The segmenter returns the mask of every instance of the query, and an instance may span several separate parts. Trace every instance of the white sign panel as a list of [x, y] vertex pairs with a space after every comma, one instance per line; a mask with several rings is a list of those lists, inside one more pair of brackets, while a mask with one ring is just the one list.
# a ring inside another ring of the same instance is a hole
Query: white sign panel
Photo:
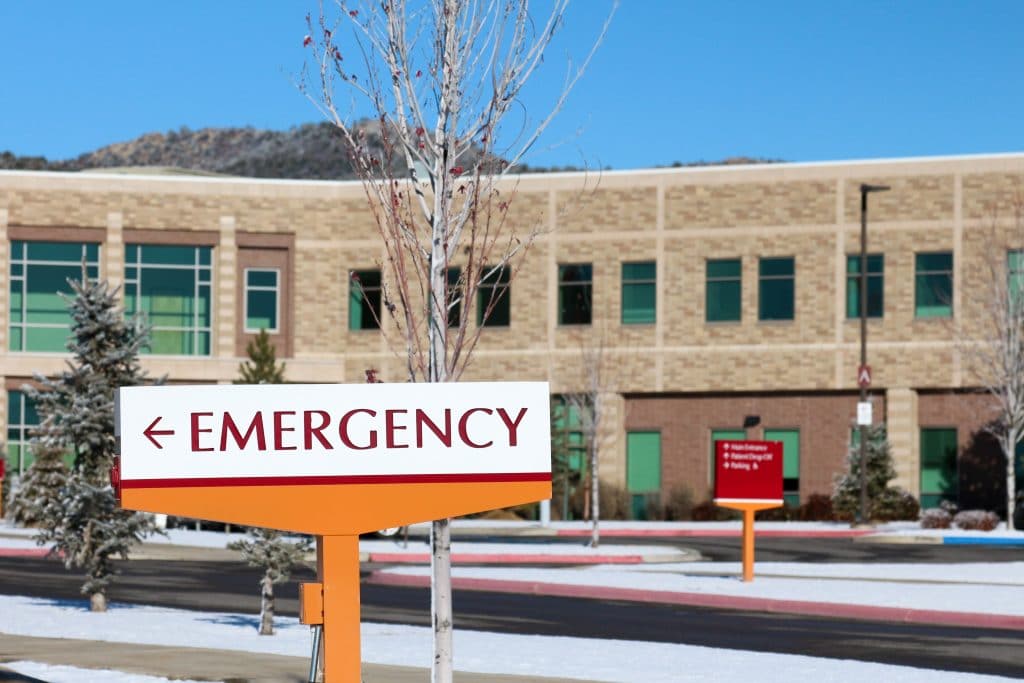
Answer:
[[308, 481], [376, 481], [429, 480], [430, 476], [489, 475], [499, 478], [550, 474], [549, 385], [539, 382], [478, 383], [311, 385], [226, 385], [131, 387], [119, 389], [117, 414], [121, 449], [120, 473], [123, 484], [150, 482], [156, 484], [199, 479], [229, 483], [233, 480], [276, 478], [287, 484]]
[[872, 423], [872, 403], [868, 402], [858, 402], [857, 407], [857, 425], [862, 426], [870, 426]]

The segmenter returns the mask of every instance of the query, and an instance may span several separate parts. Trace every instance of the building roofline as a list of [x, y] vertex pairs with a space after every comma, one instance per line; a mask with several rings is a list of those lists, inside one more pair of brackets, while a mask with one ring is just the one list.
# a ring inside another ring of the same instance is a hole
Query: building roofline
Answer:
[[[793, 162], [705, 165], [677, 167], [657, 167], [615, 170], [598, 169], [543, 173], [526, 173], [509, 175], [506, 180], [515, 181], [543, 179], [583, 179], [597, 175], [609, 178], [627, 178], [633, 176], [687, 176], [705, 174], [737, 174], [761, 171], [779, 171], [809, 169], [836, 169], [875, 166], [899, 166], [919, 164], [939, 164], [977, 161], [1024, 160], [1024, 151], [1013, 152], [972, 154]], [[47, 171], [0, 169], [0, 180], [6, 177], [19, 177], [173, 183], [187, 184], [196, 183], [211, 185], [255, 185], [335, 188], [356, 187], [362, 184], [360, 180], [337, 180], [260, 178], [240, 176], [215, 176], [198, 174], [112, 173], [93, 169], [86, 172], [70, 171]]]

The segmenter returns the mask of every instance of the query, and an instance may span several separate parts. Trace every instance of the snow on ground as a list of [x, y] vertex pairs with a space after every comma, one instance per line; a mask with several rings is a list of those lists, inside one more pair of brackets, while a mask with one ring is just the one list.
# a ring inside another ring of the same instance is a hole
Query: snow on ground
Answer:
[[[584, 544], [547, 542], [511, 543], [488, 543], [453, 540], [451, 544], [453, 554], [468, 553], [476, 554], [529, 555], [626, 556], [678, 556], [681, 561], [685, 558], [686, 553], [665, 545], [603, 545], [598, 548], [592, 548]], [[421, 539], [411, 539], [407, 545], [388, 539], [360, 539], [360, 552], [416, 555], [429, 553], [431, 548]]]
[[[725, 683], [787, 683], [804, 678], [824, 683], [843, 683], [856, 680], [883, 680], [889, 683], [994, 683], [1012, 680], [1007, 678], [852, 661], [658, 643], [543, 636], [529, 636], [455, 630], [455, 669], [483, 673], [501, 673], [535, 677], [544, 675], [614, 682], [643, 680], [647, 683], [677, 683], [680, 671], [686, 671], [687, 681]], [[89, 613], [85, 601], [63, 601], [0, 595], [0, 633], [40, 637], [82, 638], [115, 642], [226, 649], [308, 657], [311, 648], [309, 629], [293, 619], [277, 619], [278, 636], [270, 637], [257, 636], [257, 615], [199, 612], [113, 603], [107, 613]], [[364, 662], [428, 668], [431, 658], [431, 632], [427, 627], [362, 623], [362, 653]], [[62, 679], [73, 683], [95, 680], [113, 683], [139, 679], [95, 679], [82, 677]]]
[[[831, 563], [755, 562], [755, 576], [767, 577], [812, 578], [828, 579], [837, 578], [895, 582], [984, 584], [1024, 586], [1024, 561], [1001, 563], [954, 563], [930, 564], [902, 563]], [[741, 573], [742, 565], [738, 562], [696, 562], [683, 564], [651, 564], [632, 567], [629, 571], [657, 573], [669, 572], [690, 575], [735, 577]]]
[[[110, 670], [101, 670], [59, 665], [52, 665], [29, 661], [3, 662], [3, 667], [17, 673], [51, 683], [171, 683], [171, 679]], [[201, 683], [188, 679], [174, 679], [174, 683]]]
[[45, 547], [39, 545], [30, 537], [6, 538], [0, 536], [0, 549], [18, 550], [33, 549], [42, 549]]
[[[457, 579], [465, 578], [596, 587], [608, 587], [654, 591], [703, 594], [915, 609], [940, 609], [946, 611], [1016, 616], [1024, 616], [1024, 584], [1021, 580], [1024, 562], [983, 565], [845, 565], [845, 569], [830, 569], [831, 565], [785, 564], [786, 571], [798, 571], [803, 578], [771, 576], [773, 563], [755, 564], [755, 581], [744, 584], [739, 578], [741, 570], [739, 563], [688, 563], [626, 567], [608, 565], [570, 569], [519, 567], [510, 568], [454, 567], [451, 574]], [[970, 579], [973, 571], [984, 572], [988, 583], [952, 583], [939, 586], [933, 581], [917, 581], [915, 573], [942, 575], [937, 567], [947, 570], [944, 580], [955, 581], [958, 576]], [[385, 574], [429, 577], [429, 567], [412, 566], [380, 570]]]

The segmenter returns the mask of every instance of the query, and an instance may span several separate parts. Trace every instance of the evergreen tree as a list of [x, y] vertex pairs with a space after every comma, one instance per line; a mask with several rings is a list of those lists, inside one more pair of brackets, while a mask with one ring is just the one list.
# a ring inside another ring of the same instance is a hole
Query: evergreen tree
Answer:
[[[264, 635], [273, 635], [273, 620], [275, 608], [274, 585], [288, 580], [294, 567], [302, 563], [305, 555], [311, 550], [311, 539], [307, 537], [287, 537], [279, 531], [252, 527], [248, 532], [249, 539], [236, 541], [230, 544], [229, 548], [240, 551], [247, 563], [251, 566], [262, 568], [264, 572], [260, 581], [261, 601], [259, 634]], [[241, 378], [236, 384], [275, 384], [284, 382], [284, 364], [277, 365], [275, 349], [264, 329], [247, 346], [248, 360], [239, 366]]]
[[[866, 446], [868, 519], [902, 518], [911, 512], [907, 507], [913, 507], [913, 499], [905, 490], [888, 485], [896, 476], [894, 465], [884, 423], [870, 426], [866, 429], [867, 441]], [[834, 511], [842, 517], [855, 517], [860, 508], [861, 472], [861, 463], [859, 442], [853, 442], [848, 450], [846, 472], [836, 478], [832, 499]], [[916, 516], [916, 510], [911, 511]]]
[[68, 469], [63, 459], [64, 451], [45, 446], [40, 443], [33, 450], [34, 460], [21, 479], [20, 485], [8, 509], [9, 519], [22, 526], [37, 526], [43, 521], [46, 509], [58, 501], [61, 488], [67, 483]]
[[112, 558], [126, 559], [130, 548], [155, 529], [150, 515], [120, 509], [109, 480], [116, 453], [114, 430], [114, 397], [117, 387], [138, 385], [147, 380], [138, 362], [139, 349], [148, 342], [148, 332], [136, 317], [127, 321], [117, 307], [116, 296], [105, 282], [89, 281], [83, 269], [82, 281], [70, 281], [74, 296], [68, 298], [72, 324], [68, 347], [73, 356], [64, 372], [54, 378], [36, 377], [42, 388], [28, 390], [41, 419], [31, 442], [36, 453], [67, 453], [73, 457], [72, 468], [56, 495], [44, 504], [37, 543], [53, 543], [54, 552], [63, 555], [66, 567], [84, 569], [86, 578], [81, 591], [89, 596], [92, 611], [106, 610], [106, 589], [116, 573]]
[[242, 384], [280, 384], [285, 382], [284, 376], [285, 364], [276, 365], [276, 351], [267, 332], [264, 328], [255, 338], [248, 343], [246, 349], [249, 360], [239, 365], [240, 379], [235, 383]]

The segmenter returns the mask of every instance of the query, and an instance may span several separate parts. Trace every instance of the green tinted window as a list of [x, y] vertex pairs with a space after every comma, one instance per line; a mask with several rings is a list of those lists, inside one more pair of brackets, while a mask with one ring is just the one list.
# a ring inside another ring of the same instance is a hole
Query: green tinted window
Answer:
[[592, 316], [592, 264], [569, 264], [559, 266], [559, 324], [566, 325], [590, 325]]
[[32, 351], [55, 352], [66, 351], [71, 324], [67, 297], [73, 295], [69, 280], [81, 280], [84, 261], [87, 277], [93, 279], [98, 278], [98, 244], [12, 241], [9, 277], [9, 350], [14, 351]]
[[951, 252], [923, 253], [915, 255], [915, 315], [920, 318], [947, 317], [952, 316], [953, 284], [953, 256]]
[[16, 390], [7, 390], [7, 423], [8, 427], [7, 440], [7, 463], [8, 473], [22, 475], [31, 464], [33, 459], [29, 447], [30, 433], [31, 428], [39, 424], [40, 420], [34, 405], [23, 391]]
[[381, 272], [377, 270], [350, 271], [349, 314], [349, 330], [360, 330], [379, 329], [380, 325], [382, 294]]
[[957, 501], [958, 491], [957, 454], [957, 430], [953, 428], [921, 428], [920, 433], [920, 500], [922, 508], [936, 507], [943, 500]]
[[148, 353], [171, 355], [209, 355], [211, 351], [212, 325], [212, 268], [210, 264], [210, 246], [126, 245], [126, 264], [124, 293], [125, 311], [130, 314], [141, 313], [152, 326], [151, 338]]
[[647, 518], [648, 503], [657, 501], [661, 487], [661, 433], [654, 431], [632, 431], [627, 433], [627, 489], [631, 496], [631, 517], [635, 519], [643, 519]]
[[706, 261], [706, 273], [705, 304], [706, 322], [720, 322], [739, 321], [741, 317], [741, 299], [742, 295], [741, 280], [741, 259], [720, 259]]
[[[882, 254], [868, 254], [867, 259], [867, 317], [879, 318], [884, 316], [884, 259]], [[848, 255], [847, 260], [847, 282], [846, 286], [847, 302], [847, 318], [859, 318], [860, 314], [861, 278], [861, 260], [859, 255]]]
[[741, 429], [716, 429], [711, 431], [709, 462], [709, 483], [713, 493], [715, 480], [715, 461], [716, 445], [718, 441], [727, 440], [746, 440], [746, 431]]
[[622, 324], [648, 324], [656, 322], [656, 262], [644, 262], [642, 263], [622, 263]]
[[510, 275], [508, 267], [503, 267], [497, 270], [492, 266], [485, 266], [483, 271], [484, 276], [477, 289], [477, 325], [484, 327], [506, 327], [510, 325]]
[[447, 271], [447, 304], [448, 308], [447, 315], [449, 327], [456, 328], [460, 325], [462, 300], [460, 283], [461, 271], [460, 267], [449, 267]]
[[764, 429], [764, 441], [781, 441], [783, 445], [783, 489], [785, 502], [792, 507], [798, 507], [800, 503], [800, 434], [798, 429]]
[[1019, 305], [1024, 299], [1024, 250], [1012, 250], [1007, 253], [1008, 296], [1010, 304]]
[[265, 330], [269, 333], [276, 333], [278, 329], [279, 303], [279, 280], [280, 274], [277, 269], [246, 269], [245, 274], [245, 331], [250, 333]]
[[759, 320], [765, 321], [776, 320], [794, 320], [794, 292], [795, 288], [794, 261], [793, 257], [781, 257], [779, 258], [761, 258], [759, 262]]

